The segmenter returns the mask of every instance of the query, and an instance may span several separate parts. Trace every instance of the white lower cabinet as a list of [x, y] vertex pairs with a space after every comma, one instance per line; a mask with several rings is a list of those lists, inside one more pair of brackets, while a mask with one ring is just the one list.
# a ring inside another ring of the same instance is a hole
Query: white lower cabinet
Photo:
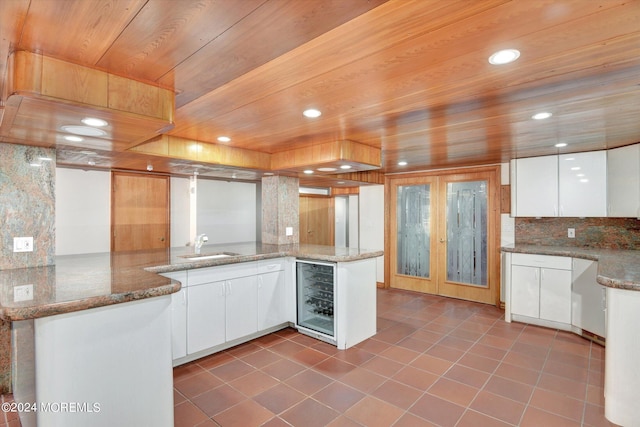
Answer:
[[195, 353], [224, 343], [226, 334], [225, 329], [225, 319], [226, 315], [225, 302], [225, 291], [226, 281], [221, 281], [191, 286], [187, 287], [187, 298], [188, 302], [187, 311], [187, 354]]
[[503, 278], [505, 285], [505, 321], [513, 320], [571, 331], [582, 335], [585, 331], [606, 339], [606, 326], [605, 322], [606, 310], [604, 287], [599, 285], [596, 280], [597, 272], [597, 261], [578, 258], [504, 252]]
[[581, 331], [586, 331], [604, 338], [606, 338], [606, 288], [598, 284], [596, 280], [597, 272], [597, 261], [574, 258], [573, 263], [572, 315], [572, 324]]
[[172, 353], [174, 364], [181, 364], [210, 353], [242, 342], [243, 338], [250, 339], [265, 333], [276, 330], [288, 324], [287, 275], [292, 263], [287, 257], [253, 262], [249, 262], [166, 273], [161, 275], [182, 282], [182, 287], [180, 291], [171, 295], [172, 335]]
[[284, 259], [261, 263], [258, 269], [257, 284], [257, 316], [258, 330], [264, 330], [278, 325], [287, 321], [286, 312], [285, 264]]
[[571, 291], [572, 281], [571, 258], [529, 254], [511, 254], [510, 284], [507, 313], [509, 317], [518, 320], [566, 329], [570, 329], [571, 321]]

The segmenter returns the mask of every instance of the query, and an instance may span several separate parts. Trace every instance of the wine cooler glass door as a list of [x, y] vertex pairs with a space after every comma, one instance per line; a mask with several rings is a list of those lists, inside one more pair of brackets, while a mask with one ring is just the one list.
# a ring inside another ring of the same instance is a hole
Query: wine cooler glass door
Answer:
[[302, 261], [297, 261], [297, 322], [299, 326], [335, 338], [335, 301], [334, 297], [335, 283], [335, 264], [314, 263]]

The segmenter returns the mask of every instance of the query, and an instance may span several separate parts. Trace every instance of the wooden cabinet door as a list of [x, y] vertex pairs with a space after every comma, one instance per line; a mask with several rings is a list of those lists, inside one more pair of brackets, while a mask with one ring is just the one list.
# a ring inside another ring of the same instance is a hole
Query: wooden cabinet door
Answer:
[[168, 248], [170, 243], [169, 177], [165, 176], [130, 173], [112, 172], [112, 227], [111, 250], [116, 251]]
[[299, 212], [300, 220], [299, 224], [300, 244], [334, 245], [335, 239], [335, 226], [334, 199], [330, 197], [299, 196]]

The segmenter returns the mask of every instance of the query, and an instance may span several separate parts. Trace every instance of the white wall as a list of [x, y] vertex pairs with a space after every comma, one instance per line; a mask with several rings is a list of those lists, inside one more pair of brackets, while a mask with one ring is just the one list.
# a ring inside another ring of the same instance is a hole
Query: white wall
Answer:
[[[86, 171], [78, 169], [56, 168], [56, 255], [61, 255], [104, 252], [110, 252], [110, 225], [111, 175], [110, 171]], [[197, 233], [207, 233], [209, 237], [209, 244], [256, 241], [256, 184], [198, 179], [197, 184]], [[171, 177], [171, 247], [187, 246], [192, 240], [191, 232], [190, 183], [188, 178]]]
[[110, 173], [99, 171], [87, 171], [76, 169], [56, 168], [56, 207], [55, 211], [56, 249], [56, 255], [103, 252], [110, 252]]
[[170, 219], [171, 223], [170, 238], [172, 247], [186, 246], [191, 243], [190, 222], [190, 182], [188, 178], [175, 177], [171, 177], [170, 182], [171, 194], [170, 201], [171, 217]]
[[208, 180], [199, 178], [197, 184], [197, 216], [196, 221], [198, 234], [205, 233], [209, 239], [208, 244], [244, 242], [256, 242], [256, 184], [231, 181]]
[[[359, 247], [372, 250], [384, 250], [384, 185], [371, 185], [369, 186], [361, 186], [359, 194]], [[384, 282], [384, 256], [377, 258], [377, 282]]]

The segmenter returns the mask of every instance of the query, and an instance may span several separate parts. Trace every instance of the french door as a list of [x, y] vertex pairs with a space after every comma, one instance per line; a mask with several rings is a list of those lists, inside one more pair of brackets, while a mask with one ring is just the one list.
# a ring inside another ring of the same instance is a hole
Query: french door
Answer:
[[446, 296], [492, 304], [499, 303], [499, 166], [464, 170], [459, 173], [410, 175], [387, 178], [389, 220], [388, 225], [388, 282], [390, 287]]

